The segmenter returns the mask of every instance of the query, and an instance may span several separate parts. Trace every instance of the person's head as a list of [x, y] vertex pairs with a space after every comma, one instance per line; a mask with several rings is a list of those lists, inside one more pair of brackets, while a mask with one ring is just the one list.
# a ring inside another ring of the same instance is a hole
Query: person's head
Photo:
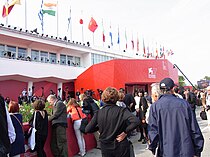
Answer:
[[44, 110], [45, 106], [45, 102], [42, 100], [35, 100], [33, 104], [34, 109], [36, 110], [40, 110], [40, 111]]
[[9, 103], [8, 110], [10, 113], [18, 113], [19, 111], [19, 107], [18, 103], [14, 101], [10, 101]]
[[158, 100], [159, 96], [162, 94], [160, 88], [160, 84], [158, 83], [153, 83], [151, 86], [151, 93], [152, 101], [153, 103]]
[[86, 98], [88, 97], [83, 93], [79, 95], [79, 99], [82, 101]]
[[209, 85], [206, 89], [208, 94], [210, 94], [210, 87]]
[[148, 94], [147, 92], [144, 92], [144, 95], [145, 97], [149, 95]]
[[118, 92], [119, 94], [119, 101], [123, 101], [123, 100], [125, 96], [126, 95], [122, 92]]
[[55, 95], [51, 94], [47, 97], [47, 101], [51, 104], [49, 105], [53, 105], [55, 102], [56, 100], [57, 102], [57, 97]]
[[119, 100], [119, 96], [118, 91], [116, 88], [112, 87], [108, 87], [103, 91], [102, 96], [102, 100], [104, 103], [113, 104], [117, 104], [115, 103]]
[[79, 105], [76, 100], [77, 99], [71, 98], [70, 99], [67, 105], [68, 106], [74, 106], [79, 107]]
[[173, 93], [173, 87], [175, 86], [174, 81], [170, 78], [164, 78], [164, 79], [160, 81], [160, 90], [161, 90], [163, 94], [167, 93], [171, 94], [169, 93]]

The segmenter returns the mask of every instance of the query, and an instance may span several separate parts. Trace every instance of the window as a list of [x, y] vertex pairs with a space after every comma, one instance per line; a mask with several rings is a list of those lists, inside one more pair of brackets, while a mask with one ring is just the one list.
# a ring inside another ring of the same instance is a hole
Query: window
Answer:
[[75, 57], [75, 62], [76, 66], [80, 67], [80, 57]]
[[5, 49], [5, 45], [1, 45], [0, 43], [0, 57], [4, 57], [6, 54]]
[[27, 53], [26, 48], [19, 48], [18, 46], [18, 58], [21, 59], [26, 59], [27, 55]]
[[67, 65], [69, 66], [73, 66], [74, 64], [73, 56], [67, 56]]
[[49, 53], [49, 62], [52, 64], [56, 64], [56, 54], [54, 53]]
[[7, 56], [13, 58], [13, 59], [16, 58], [16, 47], [12, 46], [7, 46]]
[[95, 54], [91, 54], [91, 59], [92, 65], [95, 64], [110, 60], [114, 59], [114, 57], [107, 56], [103, 55]]
[[62, 65], [66, 65], [66, 55], [61, 54], [60, 57], [60, 64]]
[[48, 56], [48, 52], [42, 51], [40, 53], [40, 61], [43, 63], [48, 63], [49, 61]]
[[34, 61], [38, 62], [39, 60], [39, 51], [37, 50], [31, 50], [31, 60]]

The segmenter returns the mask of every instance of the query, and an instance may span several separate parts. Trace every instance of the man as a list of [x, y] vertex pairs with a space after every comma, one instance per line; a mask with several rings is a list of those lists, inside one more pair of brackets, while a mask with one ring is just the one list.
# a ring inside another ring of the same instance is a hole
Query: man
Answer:
[[66, 135], [67, 121], [67, 110], [65, 104], [61, 101], [57, 99], [55, 95], [50, 95], [47, 97], [47, 101], [53, 106], [53, 112], [52, 116], [49, 117], [49, 121], [52, 121], [52, 135], [51, 148], [52, 152], [55, 157], [68, 157], [67, 139]]
[[174, 81], [170, 78], [164, 78], [160, 83], [160, 89], [162, 93], [158, 100], [152, 104], [150, 108], [149, 119], [149, 134], [148, 132], [150, 143], [149, 148], [154, 155], [157, 147], [158, 147], [157, 156], [162, 157], [162, 156], [169, 157], [181, 157], [179, 156], [188, 157], [199, 157], [203, 149], [204, 139], [197, 122], [195, 115], [192, 111], [190, 104], [186, 100], [178, 98], [173, 94]]
[[7, 118], [5, 104], [4, 99], [1, 95], [0, 98], [0, 129], [1, 127], [0, 132], [0, 157], [7, 157], [7, 155], [10, 151], [10, 142], [8, 134], [8, 129]]

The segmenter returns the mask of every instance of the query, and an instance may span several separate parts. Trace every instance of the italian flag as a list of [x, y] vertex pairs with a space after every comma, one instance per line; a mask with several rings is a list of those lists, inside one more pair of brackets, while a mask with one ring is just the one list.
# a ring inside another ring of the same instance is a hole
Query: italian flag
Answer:
[[44, 5], [42, 11], [43, 14], [47, 13], [48, 15], [55, 16], [56, 11], [55, 10], [57, 6], [57, 4], [55, 3], [44, 3]]

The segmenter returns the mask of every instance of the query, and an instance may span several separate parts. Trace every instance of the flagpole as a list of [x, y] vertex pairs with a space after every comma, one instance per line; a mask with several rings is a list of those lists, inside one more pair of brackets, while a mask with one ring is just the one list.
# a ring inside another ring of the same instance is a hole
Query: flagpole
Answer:
[[[82, 43], [84, 43], [84, 35], [83, 26], [83, 22], [82, 24]], [[83, 11], [81, 11], [81, 14], [83, 20]]]
[[8, 0], [7, 0], [6, 5], [6, 26], [8, 26]]
[[59, 25], [58, 24], [59, 24], [58, 19], [59, 21], [58, 16], [58, 0], [57, 0], [57, 38], [59, 34], [58, 33], [59, 29]]
[[27, 31], [27, 0], [25, 0], [25, 28]]
[[103, 28], [102, 34], [103, 32], [102, 36], [103, 48], [104, 46], [104, 28], [103, 21], [103, 17], [102, 20], [102, 30]]
[[94, 44], [94, 31], [93, 33], [93, 46]]

